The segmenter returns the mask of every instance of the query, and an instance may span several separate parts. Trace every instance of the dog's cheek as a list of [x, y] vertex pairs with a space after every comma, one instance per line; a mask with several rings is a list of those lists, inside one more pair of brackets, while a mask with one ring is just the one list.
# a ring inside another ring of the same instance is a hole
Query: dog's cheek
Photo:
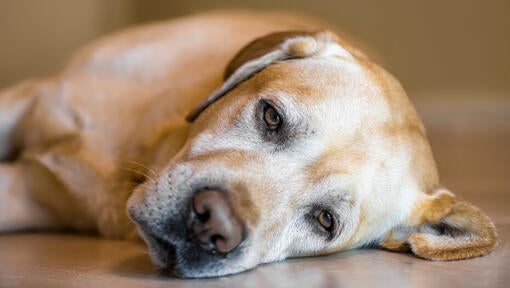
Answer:
[[131, 220], [137, 223], [141, 221], [140, 216], [141, 212], [140, 210], [144, 200], [143, 199], [144, 190], [140, 187], [139, 187], [134, 190], [132, 194], [129, 198], [126, 205], [126, 210], [128, 215]]

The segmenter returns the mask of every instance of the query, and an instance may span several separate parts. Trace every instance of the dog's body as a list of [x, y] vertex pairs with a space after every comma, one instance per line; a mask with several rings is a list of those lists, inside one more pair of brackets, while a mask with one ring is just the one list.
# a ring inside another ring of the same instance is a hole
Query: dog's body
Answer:
[[[242, 271], [263, 263], [296, 256], [321, 254], [368, 245], [403, 251], [410, 248], [420, 257], [445, 260], [466, 258], [487, 254], [496, 246], [495, 226], [479, 210], [439, 188], [437, 172], [421, 122], [398, 82], [346, 42], [329, 32], [290, 32], [273, 34], [253, 42], [232, 58], [242, 47], [255, 38], [277, 31], [315, 31], [326, 28], [318, 22], [295, 15], [244, 13], [213, 13], [127, 31], [98, 42], [75, 56], [65, 68], [50, 77], [25, 82], [0, 93], [0, 160], [0, 210], [0, 231], [53, 228], [71, 228], [83, 231], [96, 231], [107, 237], [133, 238], [137, 235], [135, 227], [126, 215], [125, 206], [129, 198], [129, 213], [151, 248], [153, 260], [161, 267], [173, 266], [178, 274], [187, 277], [217, 276]], [[187, 118], [192, 124], [186, 122], [185, 115], [203, 101]], [[228, 64], [225, 80], [222, 86], [223, 69]], [[221, 85], [204, 103], [204, 98]]]
[[[14, 154], [22, 154], [16, 162], [2, 164], [2, 169], [10, 171], [23, 169], [23, 182], [34, 182], [36, 187], [26, 188], [47, 206], [51, 207], [50, 215], [33, 217], [34, 208], [7, 214], [7, 218], [1, 218], [3, 227], [18, 228], [18, 221], [28, 221], [24, 228], [54, 226], [70, 227], [82, 230], [97, 230], [103, 235], [113, 237], [125, 237], [132, 225], [125, 212], [125, 204], [133, 186], [133, 177], [140, 176], [133, 169], [152, 177], [138, 162], [154, 168], [164, 165], [183, 145], [190, 125], [186, 123], [185, 116], [212, 91], [221, 84], [226, 63], [245, 44], [257, 37], [274, 31], [294, 29], [318, 29], [310, 23], [299, 24], [301, 20], [297, 17], [274, 15], [218, 13], [191, 18], [127, 31], [99, 41], [77, 54], [61, 71], [46, 78], [27, 81], [2, 92], [0, 99], [0, 134], [0, 159], [12, 158]], [[14, 208], [11, 201], [1, 201], [4, 211]], [[158, 149], [165, 149], [163, 159], [157, 159]], [[8, 219], [20, 213], [27, 220]], [[49, 189], [41, 185], [59, 185]], [[61, 183], [49, 183], [51, 179]], [[42, 223], [29, 223], [36, 220]]]

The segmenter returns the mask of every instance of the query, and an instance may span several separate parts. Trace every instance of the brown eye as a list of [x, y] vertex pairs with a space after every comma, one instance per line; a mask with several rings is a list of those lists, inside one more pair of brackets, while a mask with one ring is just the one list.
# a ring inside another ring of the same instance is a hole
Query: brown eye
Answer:
[[321, 211], [320, 211], [317, 217], [317, 218], [319, 222], [326, 230], [331, 231], [333, 228], [334, 224], [332, 215], [327, 211], [323, 210]]
[[281, 123], [281, 119], [280, 115], [276, 112], [274, 108], [268, 105], [264, 111], [264, 117], [263, 117], [265, 122], [268, 127], [269, 128], [273, 130], [278, 128], [278, 127]]

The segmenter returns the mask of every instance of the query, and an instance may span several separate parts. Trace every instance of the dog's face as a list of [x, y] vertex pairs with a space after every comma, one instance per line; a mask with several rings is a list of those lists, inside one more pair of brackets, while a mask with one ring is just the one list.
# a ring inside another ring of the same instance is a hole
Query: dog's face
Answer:
[[[160, 173], [160, 178], [147, 182], [136, 189], [128, 204], [128, 210], [150, 248], [152, 258], [160, 267], [172, 269], [181, 277], [211, 277], [241, 272], [260, 264], [297, 256], [318, 255], [368, 245], [403, 251], [417, 242], [426, 249], [420, 254], [417, 243], [413, 252], [421, 257], [435, 259], [425, 253], [435, 252], [436, 244], [423, 237], [445, 237], [450, 226], [439, 227], [439, 223], [446, 223], [454, 205], [465, 205], [449, 193], [439, 190], [431, 196], [424, 193], [434, 191], [438, 181], [434, 164], [421, 122], [397, 81], [376, 65], [350, 52], [336, 42], [326, 33], [296, 35], [287, 34], [265, 37], [252, 43], [231, 62], [229, 76], [222, 89], [192, 116], [194, 122], [185, 145]], [[477, 256], [481, 253], [446, 253], [443, 248], [440, 259], [455, 259]], [[486, 226], [492, 225], [476, 208], [469, 206], [476, 220]], [[270, 43], [265, 51], [249, 51], [262, 42]], [[476, 234], [471, 230], [455, 227], [460, 235]]]

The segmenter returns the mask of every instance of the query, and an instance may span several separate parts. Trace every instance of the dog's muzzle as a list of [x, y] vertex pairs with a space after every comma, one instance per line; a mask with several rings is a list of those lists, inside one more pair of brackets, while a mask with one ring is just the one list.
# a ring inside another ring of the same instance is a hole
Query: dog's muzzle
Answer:
[[183, 277], [198, 277], [220, 275], [232, 263], [229, 263], [241, 255], [242, 245], [247, 235], [245, 226], [229, 197], [228, 193], [220, 190], [210, 189], [201, 189], [196, 192], [192, 193], [190, 198], [181, 198], [179, 202], [174, 202], [165, 209], [171, 209], [174, 213], [153, 214], [147, 213], [139, 213], [136, 209], [132, 209], [130, 214], [132, 219], [137, 223], [152, 251], [151, 256], [155, 262], [159, 264], [162, 269]]

